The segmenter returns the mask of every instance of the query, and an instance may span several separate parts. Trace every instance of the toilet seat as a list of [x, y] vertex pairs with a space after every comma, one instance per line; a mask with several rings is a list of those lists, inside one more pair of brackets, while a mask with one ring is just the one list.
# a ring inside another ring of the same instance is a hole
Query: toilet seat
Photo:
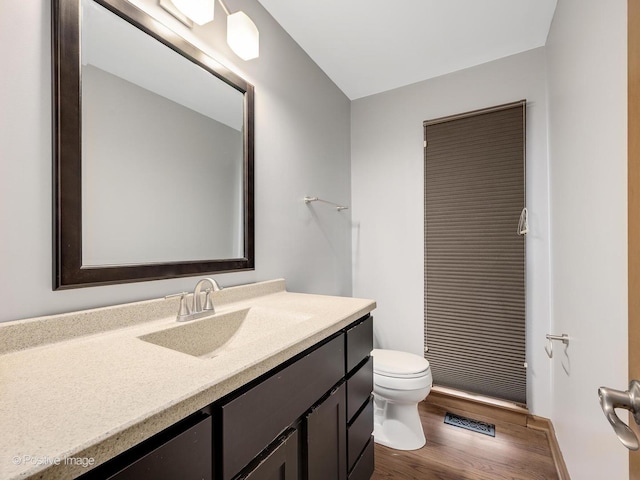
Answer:
[[417, 378], [425, 376], [430, 368], [429, 362], [424, 358], [411, 353], [392, 350], [375, 349], [370, 353], [374, 358], [374, 373], [388, 377], [399, 378]]
[[374, 359], [374, 384], [378, 386], [395, 390], [416, 390], [432, 386], [432, 377], [429, 362], [425, 359], [417, 355], [405, 352], [390, 350], [374, 349], [371, 353]]

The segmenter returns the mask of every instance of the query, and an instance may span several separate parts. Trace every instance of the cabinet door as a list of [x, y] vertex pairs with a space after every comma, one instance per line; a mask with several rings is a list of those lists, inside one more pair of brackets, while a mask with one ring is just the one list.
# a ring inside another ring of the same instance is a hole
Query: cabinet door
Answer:
[[298, 435], [297, 430], [293, 430], [272, 452], [243, 478], [247, 480], [298, 480], [299, 476], [298, 463]]
[[306, 419], [307, 431], [307, 460], [308, 480], [346, 480], [347, 476], [346, 453], [346, 403], [345, 386], [343, 382], [328, 398], [309, 413]]

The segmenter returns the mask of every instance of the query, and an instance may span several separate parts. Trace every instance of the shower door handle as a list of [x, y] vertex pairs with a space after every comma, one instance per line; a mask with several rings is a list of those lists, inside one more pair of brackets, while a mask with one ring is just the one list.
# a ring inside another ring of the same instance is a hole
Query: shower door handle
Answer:
[[628, 410], [632, 413], [636, 424], [640, 425], [640, 381], [636, 380], [631, 380], [628, 391], [620, 391], [605, 387], [599, 387], [598, 392], [601, 407], [607, 419], [612, 426], [616, 434], [625, 447], [631, 450], [639, 450], [639, 445], [638, 439], [632, 430], [619, 418], [615, 412], [616, 407]]

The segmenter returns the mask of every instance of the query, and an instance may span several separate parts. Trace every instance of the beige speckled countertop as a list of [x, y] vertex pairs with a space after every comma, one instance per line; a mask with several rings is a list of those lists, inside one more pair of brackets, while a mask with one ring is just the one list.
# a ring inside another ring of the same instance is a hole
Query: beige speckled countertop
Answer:
[[200, 358], [142, 341], [139, 336], [176, 326], [177, 299], [162, 299], [0, 324], [0, 479], [35, 478], [75, 478], [91, 468], [69, 462], [100, 464], [220, 398], [337, 331], [374, 309], [376, 303], [370, 300], [286, 292], [284, 279], [225, 289], [213, 295], [217, 316], [250, 306], [303, 313], [308, 318], [290, 325], [282, 323], [276, 327], [266, 325], [250, 335], [242, 345], [213, 358]]

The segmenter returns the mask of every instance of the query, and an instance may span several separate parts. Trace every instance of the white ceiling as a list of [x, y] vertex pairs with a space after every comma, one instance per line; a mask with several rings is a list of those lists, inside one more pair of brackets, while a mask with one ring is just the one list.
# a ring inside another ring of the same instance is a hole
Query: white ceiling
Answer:
[[514, 54], [544, 45], [558, 0], [401, 0], [397, 1], [365, 0], [258, 0], [308, 54], [351, 100], [399, 87]]

